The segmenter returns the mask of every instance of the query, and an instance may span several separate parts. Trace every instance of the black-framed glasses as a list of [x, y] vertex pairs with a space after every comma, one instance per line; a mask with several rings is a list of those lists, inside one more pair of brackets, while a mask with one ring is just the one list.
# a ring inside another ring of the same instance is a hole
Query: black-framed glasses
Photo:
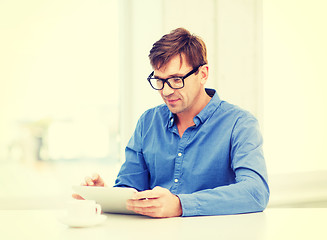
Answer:
[[170, 88], [175, 89], [180, 89], [184, 87], [184, 80], [191, 75], [196, 72], [197, 72], [200, 67], [204, 65], [200, 65], [200, 66], [194, 68], [189, 72], [185, 75], [181, 77], [173, 77], [165, 79], [157, 78], [158, 77], [153, 77], [154, 73], [154, 71], [149, 75], [147, 79], [153, 89], [157, 90], [161, 90], [164, 88], [164, 84], [167, 83]]

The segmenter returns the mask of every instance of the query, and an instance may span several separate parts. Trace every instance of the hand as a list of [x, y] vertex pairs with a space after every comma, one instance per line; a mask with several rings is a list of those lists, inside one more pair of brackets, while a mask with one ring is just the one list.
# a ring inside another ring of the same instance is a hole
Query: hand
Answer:
[[93, 177], [86, 176], [88, 177], [85, 177], [85, 182], [84, 182], [80, 185], [85, 186], [99, 186], [103, 187], [107, 185], [105, 183], [104, 181], [100, 176], [99, 174], [95, 173], [91, 176]]
[[134, 211], [136, 213], [153, 217], [165, 218], [166, 217], [176, 217], [182, 215], [182, 209], [180, 201], [178, 197], [170, 192], [169, 190], [161, 187], [156, 187], [153, 189], [140, 192], [136, 192], [133, 197], [134, 198], [127, 201], [127, 209]]
[[[105, 182], [103, 180], [100, 176], [100, 175], [96, 173], [92, 175], [92, 177], [87, 176], [86, 178], [85, 176], [85, 182], [81, 183], [82, 186], [98, 186], [102, 187], [106, 186]], [[85, 200], [80, 195], [76, 194], [72, 194], [72, 197], [79, 200]]]

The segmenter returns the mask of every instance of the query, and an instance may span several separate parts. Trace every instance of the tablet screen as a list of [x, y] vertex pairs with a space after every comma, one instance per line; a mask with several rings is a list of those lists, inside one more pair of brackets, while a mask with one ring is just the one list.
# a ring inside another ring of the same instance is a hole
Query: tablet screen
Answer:
[[90, 200], [94, 200], [101, 205], [103, 212], [116, 213], [133, 214], [137, 214], [134, 212], [126, 209], [126, 201], [132, 198], [134, 192], [138, 192], [132, 188], [110, 187], [106, 187], [84, 186], [73, 186], [74, 191], [85, 199]]

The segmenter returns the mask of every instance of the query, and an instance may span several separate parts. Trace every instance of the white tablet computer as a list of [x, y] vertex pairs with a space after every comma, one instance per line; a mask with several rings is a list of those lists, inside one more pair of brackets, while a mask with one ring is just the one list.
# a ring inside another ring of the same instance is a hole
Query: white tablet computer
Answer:
[[115, 213], [132, 214], [137, 214], [134, 212], [126, 209], [126, 201], [132, 198], [133, 193], [138, 192], [132, 188], [108, 187], [83, 186], [73, 186], [74, 191], [85, 199], [90, 200], [94, 200], [101, 205], [103, 212]]

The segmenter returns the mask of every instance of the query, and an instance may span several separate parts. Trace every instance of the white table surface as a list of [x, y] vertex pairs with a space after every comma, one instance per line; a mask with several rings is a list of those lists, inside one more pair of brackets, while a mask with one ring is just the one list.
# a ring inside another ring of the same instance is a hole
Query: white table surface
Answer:
[[153, 240], [168, 239], [240, 239], [245, 240], [249, 239], [253, 240], [258, 239], [262, 240], [271, 239], [275, 240], [288, 239], [322, 239], [327, 240], [327, 208], [268, 208], [264, 212], [247, 214], [220, 216], [155, 219], [141, 216], [105, 214], [107, 217], [106, 221], [99, 225], [85, 228], [71, 228], [64, 225], [58, 221], [58, 217], [62, 215], [64, 211], [52, 210], [0, 210], [0, 240], [25, 239], [58, 239], [62, 240], [67, 239], [72, 240], [76, 239], [101, 240], [117, 239], [121, 240], [126, 239], [140, 239], [144, 240], [149, 239]]

